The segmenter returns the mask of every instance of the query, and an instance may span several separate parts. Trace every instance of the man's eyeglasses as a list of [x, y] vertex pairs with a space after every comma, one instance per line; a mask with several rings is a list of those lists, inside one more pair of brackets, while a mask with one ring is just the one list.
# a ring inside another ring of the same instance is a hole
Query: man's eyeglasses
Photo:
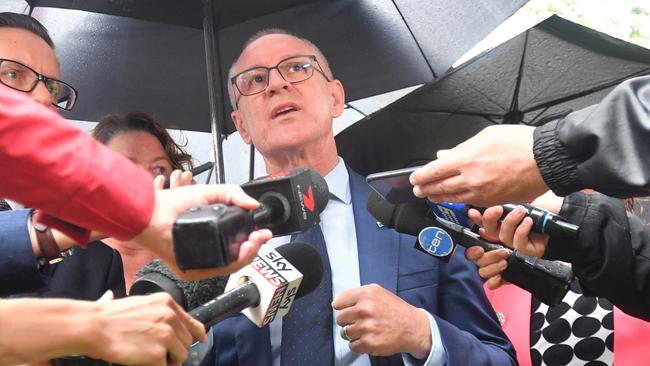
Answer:
[[275, 67], [255, 67], [244, 71], [234, 76], [230, 80], [242, 96], [249, 96], [261, 93], [266, 90], [269, 84], [269, 75], [271, 70], [276, 69], [282, 78], [286, 81], [292, 83], [297, 83], [312, 78], [315, 69], [328, 81], [330, 81], [328, 77], [323, 72], [314, 55], [301, 55], [287, 58], [281, 61]]
[[0, 82], [5, 85], [16, 90], [28, 93], [33, 91], [37, 86], [40, 81], [43, 81], [48, 91], [52, 97], [52, 104], [58, 108], [69, 111], [74, 107], [78, 93], [72, 86], [62, 81], [44, 76], [27, 66], [16, 61], [4, 59], [0, 59]]

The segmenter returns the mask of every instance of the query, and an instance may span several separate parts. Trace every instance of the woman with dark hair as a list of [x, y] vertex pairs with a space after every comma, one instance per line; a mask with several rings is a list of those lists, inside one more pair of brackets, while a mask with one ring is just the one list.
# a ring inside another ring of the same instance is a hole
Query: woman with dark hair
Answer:
[[137, 137], [137, 132], [143, 132], [157, 139], [164, 151], [170, 166], [160, 166], [158, 170], [152, 172], [158, 175], [164, 175], [167, 179], [172, 172], [168, 168], [175, 170], [191, 170], [193, 166], [192, 161], [192, 157], [178, 144], [173, 139], [164, 127], [151, 116], [149, 114], [141, 112], [132, 112], [124, 116], [116, 115], [110, 115], [103, 117], [93, 129], [91, 133], [94, 138], [106, 145], [110, 145], [114, 138], [125, 138], [125, 136]]
[[[149, 114], [141, 112], [132, 112], [123, 116], [114, 114], [103, 117], [91, 132], [93, 137], [111, 149], [125, 156], [135, 163], [151, 173], [154, 178], [154, 183], [157, 189], [162, 189], [165, 180], [170, 181], [170, 188], [192, 184], [192, 157], [177, 143], [173, 139], [165, 128]], [[119, 252], [122, 258], [124, 273], [124, 277], [127, 293], [136, 277], [136, 273], [148, 262], [156, 257], [153, 253], [129, 242], [122, 241], [112, 238], [102, 239], [102, 241]]]

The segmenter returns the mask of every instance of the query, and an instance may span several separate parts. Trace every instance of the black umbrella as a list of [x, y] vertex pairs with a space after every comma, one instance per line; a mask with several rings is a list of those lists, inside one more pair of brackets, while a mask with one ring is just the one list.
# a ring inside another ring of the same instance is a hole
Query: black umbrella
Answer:
[[598, 102], [616, 85], [628, 78], [650, 73], [650, 50], [617, 39], [556, 16], [551, 17], [512, 39], [472, 59], [441, 78], [420, 88], [340, 133], [337, 137], [339, 152], [353, 168], [364, 174], [400, 168], [412, 162], [433, 159], [437, 150], [452, 147], [473, 135], [487, 125], [498, 123], [522, 123], [530, 125], [539, 125]]
[[234, 131], [225, 85], [227, 70], [246, 39], [256, 31], [269, 27], [281, 27], [312, 39], [328, 57], [334, 72], [344, 83], [349, 101], [430, 81], [447, 70], [452, 63], [522, 5], [527, 0], [460, 0], [451, 2], [439, 0], [192, 0], [4, 0], [0, 9], [21, 3], [50, 29], [57, 45], [64, 75], [80, 92], [79, 102], [68, 118], [93, 121], [108, 113], [142, 110], [154, 113], [164, 121], [173, 122], [180, 128], [201, 131], [213, 131], [219, 160], [222, 137]]

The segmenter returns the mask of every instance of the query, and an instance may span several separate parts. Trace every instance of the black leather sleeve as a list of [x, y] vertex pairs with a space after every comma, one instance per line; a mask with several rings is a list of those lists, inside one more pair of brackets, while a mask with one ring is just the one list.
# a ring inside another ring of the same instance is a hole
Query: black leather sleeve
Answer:
[[650, 227], [646, 226], [640, 219], [626, 212], [623, 201], [597, 193], [588, 194], [580, 192], [567, 196], [559, 214], [574, 223], [580, 225], [578, 240], [551, 238], [544, 258], [572, 262], [574, 273], [578, 278], [586, 294], [605, 297], [628, 314], [650, 321]]
[[546, 183], [557, 195], [563, 196], [581, 189], [590, 188], [614, 197], [646, 196], [650, 194], [650, 75], [631, 79], [617, 86], [600, 104], [570, 114], [564, 119], [546, 124], [535, 129], [534, 138], [534, 153], [537, 164]]

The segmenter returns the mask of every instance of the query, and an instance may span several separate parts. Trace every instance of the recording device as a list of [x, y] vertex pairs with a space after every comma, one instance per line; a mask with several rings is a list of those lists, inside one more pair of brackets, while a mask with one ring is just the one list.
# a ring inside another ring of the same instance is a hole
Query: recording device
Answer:
[[[424, 200], [413, 195], [413, 187], [409, 180], [410, 174], [423, 166], [407, 168], [370, 174], [366, 179], [369, 185], [387, 201], [393, 204], [419, 202]], [[507, 214], [513, 211], [516, 207], [521, 206], [526, 210], [526, 216], [531, 218], [533, 222], [532, 232], [553, 236], [569, 238], [577, 238], [579, 227], [569, 222], [560, 216], [541, 208], [525, 204], [503, 204], [503, 213], [500, 220], [504, 219]], [[459, 203], [452, 203], [444, 202], [432, 203], [428, 201], [436, 216], [461, 225], [465, 227], [472, 227], [467, 216], [467, 212], [470, 208], [474, 208], [482, 212], [486, 209]]]
[[[194, 177], [200, 174], [213, 168], [214, 163], [212, 162], [207, 162], [192, 169], [191, 172], [193, 177]], [[166, 179], [163, 186], [163, 189], [169, 189], [170, 187], [170, 180]]]
[[367, 207], [370, 213], [382, 224], [399, 232], [416, 236], [417, 240], [415, 246], [419, 250], [444, 261], [449, 261], [456, 247], [456, 242], [464, 247], [479, 246], [486, 251], [505, 249], [510, 252], [507, 269], [501, 274], [504, 279], [530, 292], [541, 301], [549, 305], [557, 305], [566, 294], [573, 279], [573, 274], [570, 266], [561, 262], [544, 260], [536, 257], [526, 256], [518, 251], [507, 248], [502, 245], [488, 242], [467, 228], [434, 215], [430, 207], [422, 200], [417, 203], [407, 203], [395, 205], [388, 202], [375, 192], [371, 192], [368, 198]]
[[173, 226], [174, 249], [178, 266], [183, 270], [190, 269], [224, 267], [237, 257], [240, 243], [244, 242], [250, 233], [257, 228], [270, 228], [275, 236], [292, 234], [306, 231], [320, 221], [319, 215], [327, 204], [329, 196], [327, 184], [319, 174], [308, 168], [297, 168], [285, 173], [275, 174], [248, 182], [242, 185], [245, 192], [260, 202], [260, 207], [253, 211], [248, 211], [239, 207], [220, 204], [194, 207], [178, 217]]

